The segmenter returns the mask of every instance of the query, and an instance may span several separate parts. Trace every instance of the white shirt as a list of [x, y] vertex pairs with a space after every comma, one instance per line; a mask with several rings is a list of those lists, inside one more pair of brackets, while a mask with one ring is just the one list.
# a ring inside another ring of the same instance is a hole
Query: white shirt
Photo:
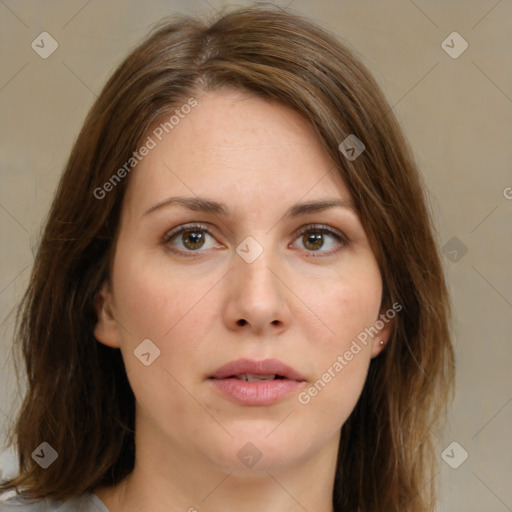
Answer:
[[8, 497], [0, 497], [0, 512], [88, 512], [111, 512], [95, 493], [86, 493], [78, 497], [63, 501], [48, 499], [35, 500], [10, 492]]

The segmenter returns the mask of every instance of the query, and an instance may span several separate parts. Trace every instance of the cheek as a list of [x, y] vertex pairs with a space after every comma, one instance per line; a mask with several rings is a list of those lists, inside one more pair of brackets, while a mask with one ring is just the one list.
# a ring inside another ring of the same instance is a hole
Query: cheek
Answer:
[[326, 283], [324, 287], [317, 287], [315, 293], [309, 295], [314, 310], [322, 320], [324, 335], [318, 335], [311, 323], [309, 336], [313, 343], [315, 353], [310, 359], [315, 362], [314, 381], [299, 397], [299, 401], [306, 409], [305, 414], [312, 417], [322, 417], [325, 422], [335, 429], [344, 423], [357, 403], [365, 382], [371, 358], [370, 338], [365, 330], [374, 325], [378, 317], [382, 291], [382, 284], [379, 269], [372, 261], [367, 264], [344, 274]]
[[319, 375], [319, 379], [301, 394], [299, 401], [306, 410], [305, 413], [312, 422], [321, 418], [325, 429], [333, 433], [337, 431], [346, 421], [354, 409], [359, 399], [367, 377], [369, 358], [361, 353], [346, 365], [341, 372], [336, 372], [333, 366], [323, 374]]
[[[209, 279], [198, 279], [189, 283], [183, 282], [183, 274], [173, 273], [157, 265], [137, 264], [136, 258], [123, 257], [121, 252], [119, 259], [115, 262], [116, 273], [114, 280], [116, 298], [115, 311], [120, 325], [121, 349], [128, 378], [136, 399], [139, 412], [142, 416], [151, 416], [156, 423], [158, 417], [170, 418], [192, 414], [202, 415], [201, 410], [185, 391], [190, 375], [189, 369], [199, 367], [201, 352], [200, 342], [207, 334], [211, 317], [203, 314], [205, 305], [213, 306], [208, 301], [208, 291], [216, 284]], [[158, 348], [148, 347], [152, 358], [154, 352], [159, 354], [147, 367], [134, 353], [142, 342], [148, 338]]]
[[128, 245], [120, 249], [114, 266], [116, 270], [114, 277], [114, 285], [116, 300], [115, 308], [119, 320], [133, 338], [154, 338], [162, 341], [170, 336], [183, 322], [193, 310], [199, 298], [204, 296], [212, 285], [209, 279], [205, 278], [190, 280], [184, 280], [184, 274], [165, 265], [165, 260], [142, 254], [136, 255], [135, 248], [131, 251]]
[[346, 350], [354, 339], [367, 328], [373, 325], [378, 318], [382, 292], [382, 283], [378, 267], [370, 260], [366, 266], [362, 264], [334, 276], [330, 279], [321, 279], [314, 288], [301, 292], [308, 298], [307, 303], [318, 318], [314, 323], [314, 327], [318, 327], [319, 319], [322, 326], [315, 336], [313, 328], [310, 337], [324, 347], [321, 351], [332, 356], [333, 351]]
[[147, 368], [163, 368], [158, 373], [159, 378], [172, 381], [169, 375], [165, 376], [164, 368], [181, 381], [187, 376], [187, 368], [195, 368], [213, 321], [219, 317], [215, 310], [215, 294], [213, 290], [218, 280], [218, 276], [199, 276], [184, 278], [184, 272], [172, 271], [157, 258], [149, 258], [143, 255], [139, 259], [127, 245], [120, 252], [115, 264], [114, 286], [116, 299], [115, 308], [116, 317], [120, 326], [119, 332], [122, 342], [122, 350], [127, 371], [140, 370], [141, 363], [132, 353], [144, 339], [150, 339], [160, 351], [158, 358]]
[[306, 409], [305, 413], [313, 422], [315, 418], [322, 418], [326, 429], [336, 431], [347, 419], [353, 410], [360, 396], [365, 383], [371, 358], [371, 348], [369, 343], [361, 342], [357, 337], [369, 323], [367, 315], [360, 315], [356, 318], [349, 316], [345, 317], [346, 323], [337, 325], [339, 334], [328, 341], [316, 346], [310, 359], [315, 362], [313, 376], [307, 388], [297, 396], [298, 401]]

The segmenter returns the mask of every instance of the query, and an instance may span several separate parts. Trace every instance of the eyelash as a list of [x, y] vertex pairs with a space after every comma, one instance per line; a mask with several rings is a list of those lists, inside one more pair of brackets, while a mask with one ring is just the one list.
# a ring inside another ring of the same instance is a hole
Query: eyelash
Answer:
[[[332, 236], [343, 247], [349, 246], [349, 240], [343, 233], [336, 230], [325, 225], [317, 224], [310, 224], [301, 228], [294, 241], [309, 231], [313, 231]], [[165, 234], [162, 242], [165, 246], [173, 239], [185, 232], [192, 231], [203, 231], [214, 237], [206, 225], [196, 223], [183, 225]], [[186, 257], [199, 257], [197, 253], [204, 252], [200, 250], [194, 251], [190, 250], [184, 251], [176, 248], [172, 248], [171, 251]], [[316, 254], [317, 251], [307, 251], [310, 257], [326, 257], [338, 252], [340, 249], [328, 252], [320, 251]]]

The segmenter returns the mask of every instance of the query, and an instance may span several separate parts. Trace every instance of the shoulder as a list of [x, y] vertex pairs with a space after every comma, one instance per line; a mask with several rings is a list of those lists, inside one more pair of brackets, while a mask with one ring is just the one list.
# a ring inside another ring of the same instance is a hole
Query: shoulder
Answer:
[[22, 495], [11, 492], [0, 497], [0, 512], [48, 512], [54, 510], [58, 509], [50, 505], [49, 500], [34, 500]]
[[0, 496], [0, 512], [94, 512], [109, 512], [105, 505], [99, 499], [96, 495], [87, 493], [75, 498], [70, 499], [63, 502], [59, 500], [49, 499], [45, 499], [35, 500], [23, 495], [12, 493], [8, 495]]

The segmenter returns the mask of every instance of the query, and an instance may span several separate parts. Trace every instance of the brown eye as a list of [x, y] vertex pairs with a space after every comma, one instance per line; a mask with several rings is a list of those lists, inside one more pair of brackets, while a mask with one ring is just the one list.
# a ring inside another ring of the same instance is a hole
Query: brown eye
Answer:
[[[215, 240], [208, 230], [206, 226], [198, 225], [183, 225], [166, 234], [163, 240], [164, 245], [166, 245], [174, 252], [180, 253], [184, 255], [189, 255], [194, 252], [200, 253], [207, 249], [212, 248]], [[208, 237], [213, 240], [208, 247]]]
[[[312, 253], [318, 252], [320, 256], [328, 256], [336, 252], [340, 246], [343, 247], [348, 245], [348, 240], [342, 233], [323, 225], [309, 225], [300, 231], [298, 240], [301, 240], [303, 246], [307, 252]], [[328, 248], [325, 250], [319, 250], [325, 247]]]

